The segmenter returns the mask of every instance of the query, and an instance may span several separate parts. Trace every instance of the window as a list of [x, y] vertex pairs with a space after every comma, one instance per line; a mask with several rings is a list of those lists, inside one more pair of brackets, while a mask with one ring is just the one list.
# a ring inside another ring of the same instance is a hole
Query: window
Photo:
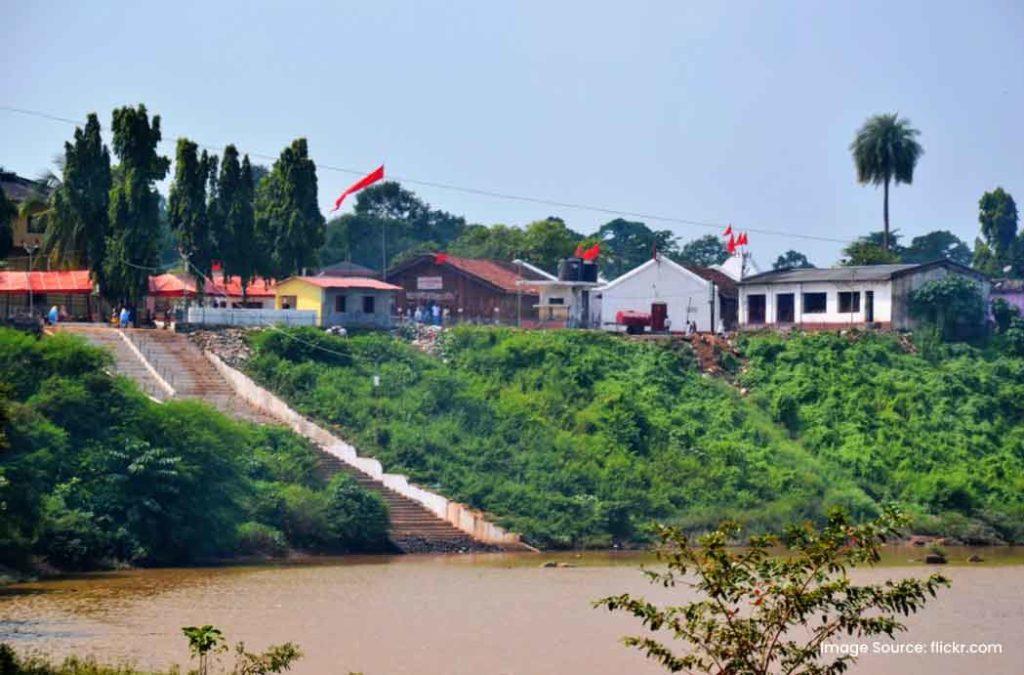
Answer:
[[554, 305], [564, 305], [564, 298], [560, 297], [551, 297], [553, 298], [549, 298], [549, 304]]
[[297, 296], [280, 296], [280, 309], [292, 309], [296, 308], [297, 300]]
[[375, 313], [375, 296], [363, 296], [363, 313], [370, 314]]
[[861, 292], [838, 292], [838, 304], [840, 313], [856, 313], [860, 311], [861, 297]]
[[827, 293], [803, 293], [803, 313], [808, 314], [825, 313], [827, 310]]
[[337, 295], [335, 298], [334, 309], [335, 313], [344, 313], [348, 310], [346, 308], [347, 296], [345, 295]]

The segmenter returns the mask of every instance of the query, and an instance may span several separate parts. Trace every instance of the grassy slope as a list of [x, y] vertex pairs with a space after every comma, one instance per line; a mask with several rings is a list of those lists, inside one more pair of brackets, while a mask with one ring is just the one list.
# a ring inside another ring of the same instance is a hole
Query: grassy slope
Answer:
[[[861, 512], [872, 512], [874, 504], [847, 480], [827, 475], [820, 463], [757, 408], [745, 404], [729, 386], [698, 374], [688, 352], [629, 342], [610, 335], [564, 331], [532, 332], [467, 327], [453, 331], [446, 346], [446, 364], [390, 337], [367, 335], [343, 340], [304, 331], [301, 344], [270, 332], [257, 339], [257, 357], [250, 363], [253, 374], [309, 414], [339, 426], [365, 453], [380, 458], [389, 470], [407, 472], [417, 481], [500, 516], [501, 521], [544, 546], [599, 544], [639, 537], [642, 526], [655, 518], [698, 528], [735, 515], [757, 528], [775, 528], [799, 518], [818, 515], [827, 503], [841, 502]], [[372, 374], [381, 374], [380, 391], [373, 390]], [[333, 352], [308, 348], [313, 341]]]
[[942, 347], [929, 358], [907, 353], [892, 336], [816, 334], [784, 339], [774, 335], [749, 338], [744, 349], [751, 362], [741, 381], [753, 391], [752, 400], [831, 467], [854, 480], [876, 500], [899, 500], [920, 510], [919, 527], [976, 541], [1024, 538], [1024, 360], [980, 351], [966, 346]]

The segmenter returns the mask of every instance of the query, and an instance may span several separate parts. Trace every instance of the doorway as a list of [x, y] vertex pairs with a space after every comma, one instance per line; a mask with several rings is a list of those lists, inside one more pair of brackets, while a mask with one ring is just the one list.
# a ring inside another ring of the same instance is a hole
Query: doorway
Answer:
[[874, 323], [874, 291], [865, 291], [865, 323]]
[[784, 293], [776, 295], [777, 314], [776, 319], [777, 323], [793, 323], [795, 320], [795, 295], [792, 293]]
[[753, 294], [747, 296], [748, 306], [748, 314], [747, 318], [749, 324], [764, 324], [766, 312], [766, 296], [762, 294]]

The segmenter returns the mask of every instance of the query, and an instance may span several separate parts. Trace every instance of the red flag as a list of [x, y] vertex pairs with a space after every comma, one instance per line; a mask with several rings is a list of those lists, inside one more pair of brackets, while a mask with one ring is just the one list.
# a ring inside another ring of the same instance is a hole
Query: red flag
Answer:
[[730, 236], [727, 246], [727, 250], [729, 254], [735, 254], [737, 247], [737, 241], [734, 234]]
[[737, 240], [737, 244], [740, 245], [747, 245], [748, 243], [748, 239], [747, 234], [748, 233], [744, 232], [743, 233], [742, 232]]
[[582, 243], [577, 245], [577, 246], [573, 255], [577, 258], [581, 258], [584, 254], [584, 248]]
[[598, 257], [600, 253], [600, 247], [599, 243], [595, 243], [594, 245], [585, 251], [583, 253], [581, 257], [586, 261], [595, 261]]
[[216, 272], [222, 271], [222, 262], [219, 260], [213, 260], [211, 263], [211, 271]]
[[723, 233], [723, 237], [727, 236], [731, 236], [733, 234], [733, 230], [732, 229], [731, 224], [729, 224]]
[[346, 189], [336, 200], [333, 211], [338, 210], [346, 197], [367, 187], [384, 178], [384, 165], [382, 165], [374, 170]]
[[434, 254], [434, 263], [439, 265], [443, 264], [449, 260], [449, 255], [443, 252], [439, 252]]

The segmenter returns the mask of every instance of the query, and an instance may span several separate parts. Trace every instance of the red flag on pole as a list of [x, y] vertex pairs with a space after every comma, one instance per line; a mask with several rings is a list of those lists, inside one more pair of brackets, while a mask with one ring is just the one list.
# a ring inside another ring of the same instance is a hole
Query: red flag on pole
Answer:
[[338, 210], [346, 197], [363, 189], [384, 178], [384, 165], [382, 165], [374, 170], [346, 189], [336, 200], [333, 211]]
[[582, 258], [584, 252], [584, 248], [582, 243], [577, 245], [577, 246], [573, 255], [577, 258]]
[[434, 263], [438, 265], [443, 264], [448, 261], [449, 257], [448, 253], [439, 252], [434, 254]]
[[729, 254], [735, 254], [737, 247], [737, 241], [735, 235], [731, 235], [727, 244], [727, 250]]
[[593, 261], [597, 259], [600, 253], [600, 247], [599, 243], [595, 243], [593, 246], [584, 251], [582, 255], [582, 259], [586, 261]]
[[737, 240], [737, 245], [747, 245], [748, 241], [747, 232], [742, 232]]
[[733, 230], [732, 229], [731, 224], [729, 224], [723, 233], [723, 237], [727, 236], [731, 236], [733, 234]]

